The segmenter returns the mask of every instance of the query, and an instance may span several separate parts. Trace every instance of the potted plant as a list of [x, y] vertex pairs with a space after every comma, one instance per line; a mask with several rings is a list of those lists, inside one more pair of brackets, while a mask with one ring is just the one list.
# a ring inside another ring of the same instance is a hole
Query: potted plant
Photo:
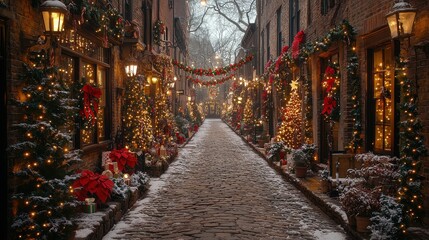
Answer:
[[263, 134], [259, 136], [258, 141], [258, 147], [260, 148], [264, 148], [264, 144], [268, 142], [269, 140], [269, 135], [265, 134]]
[[293, 162], [293, 167], [295, 172], [295, 176], [299, 178], [304, 178], [306, 175], [307, 170], [310, 163], [308, 156], [302, 149], [294, 149], [293, 151], [292, 149], [292, 154], [291, 158]]
[[85, 209], [89, 209], [88, 212], [90, 213], [95, 211], [95, 204], [104, 204], [111, 195], [114, 184], [115, 183], [106, 176], [95, 173], [89, 170], [83, 170], [80, 175], [75, 181], [72, 185], [74, 195], [81, 201], [85, 201], [86, 203]]
[[330, 189], [329, 172], [327, 169], [322, 169], [324, 170], [320, 171], [321, 183], [321, 192], [324, 193], [328, 193]]
[[370, 218], [373, 212], [379, 210], [379, 198], [380, 194], [378, 190], [373, 190], [365, 188], [363, 184], [358, 183], [345, 189], [340, 195], [339, 199], [343, 209], [345, 211], [348, 218], [351, 226], [355, 225], [358, 232], [369, 232], [368, 226], [370, 225]]
[[135, 153], [129, 152], [128, 149], [124, 148], [122, 149], [115, 149], [110, 152], [109, 157], [112, 162], [117, 162], [119, 172], [129, 173], [133, 173], [134, 169], [135, 166], [137, 162], [137, 157], [136, 159]]
[[286, 149], [283, 142], [275, 142], [269, 146], [267, 157], [272, 161], [280, 161], [280, 155], [281, 151], [285, 151]]

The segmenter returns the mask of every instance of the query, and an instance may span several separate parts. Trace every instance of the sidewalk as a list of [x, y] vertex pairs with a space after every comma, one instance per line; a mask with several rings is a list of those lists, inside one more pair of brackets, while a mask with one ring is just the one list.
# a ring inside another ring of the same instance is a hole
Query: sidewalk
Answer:
[[[308, 173], [306, 178], [298, 178], [281, 167], [281, 166], [274, 163], [267, 158], [264, 148], [259, 148], [257, 144], [247, 141], [247, 139], [225, 122], [230, 128], [233, 131], [258, 154], [278, 173], [284, 177], [284, 179], [291, 183], [305, 195], [309, 199], [336, 222], [343, 227], [344, 230], [352, 237], [357, 240], [365, 240], [370, 239], [369, 233], [362, 233], [358, 232], [352, 227], [349, 224], [346, 213], [342, 210], [341, 205], [337, 197], [331, 197], [326, 194], [321, 192], [321, 177], [315, 174], [309, 175]], [[411, 227], [408, 229], [409, 235], [409, 239], [418, 240], [424, 240], [429, 239], [429, 229], [427, 227]]]

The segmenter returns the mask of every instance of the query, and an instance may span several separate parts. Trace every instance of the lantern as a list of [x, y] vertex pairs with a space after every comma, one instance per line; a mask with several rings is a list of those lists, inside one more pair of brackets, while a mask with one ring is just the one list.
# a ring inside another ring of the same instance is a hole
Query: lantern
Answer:
[[398, 38], [407, 37], [411, 35], [413, 29], [414, 21], [416, 14], [416, 9], [411, 7], [409, 3], [402, 0], [398, 0], [394, 5], [391, 12], [386, 15], [387, 20], [390, 30], [392, 39]]
[[137, 61], [134, 57], [130, 57], [125, 67], [125, 71], [127, 76], [130, 77], [136, 76], [137, 72], [137, 70], [138, 66]]
[[58, 0], [46, 0], [42, 5], [41, 3], [40, 9], [42, 13], [44, 24], [45, 30], [45, 34], [50, 34], [48, 35], [54, 36], [58, 35], [62, 33], [64, 29], [64, 25], [65, 15], [68, 12], [65, 4]]

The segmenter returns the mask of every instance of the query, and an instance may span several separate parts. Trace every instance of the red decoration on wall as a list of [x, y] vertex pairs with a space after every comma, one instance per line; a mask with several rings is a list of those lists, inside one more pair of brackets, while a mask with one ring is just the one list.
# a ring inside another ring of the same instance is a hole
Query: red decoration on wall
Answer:
[[337, 104], [336, 100], [332, 97], [325, 97], [324, 100], [323, 109], [321, 113], [323, 115], [330, 115], [337, 105]]
[[98, 111], [99, 98], [101, 97], [102, 93], [100, 89], [92, 86], [88, 84], [87, 84], [82, 88], [83, 94], [83, 109], [81, 109], [80, 114], [81, 116], [87, 118], [85, 119], [91, 120], [94, 124]]
[[293, 59], [297, 59], [299, 55], [299, 48], [300, 44], [304, 41], [304, 33], [303, 31], [299, 31], [295, 36], [292, 45], [292, 55]]

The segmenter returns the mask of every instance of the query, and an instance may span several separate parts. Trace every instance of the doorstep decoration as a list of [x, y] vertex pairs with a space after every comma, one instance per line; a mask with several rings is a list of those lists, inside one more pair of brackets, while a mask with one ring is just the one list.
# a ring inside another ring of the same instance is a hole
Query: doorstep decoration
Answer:
[[88, 198], [94, 198], [96, 203], [105, 203], [110, 196], [114, 185], [113, 181], [107, 177], [93, 172], [89, 170], [83, 170], [80, 174], [80, 176], [72, 185], [74, 195], [76, 196], [78, 200], [83, 201]]
[[97, 206], [95, 202], [95, 198], [85, 198], [85, 203], [84, 212], [87, 213], [93, 213], [97, 211]]

